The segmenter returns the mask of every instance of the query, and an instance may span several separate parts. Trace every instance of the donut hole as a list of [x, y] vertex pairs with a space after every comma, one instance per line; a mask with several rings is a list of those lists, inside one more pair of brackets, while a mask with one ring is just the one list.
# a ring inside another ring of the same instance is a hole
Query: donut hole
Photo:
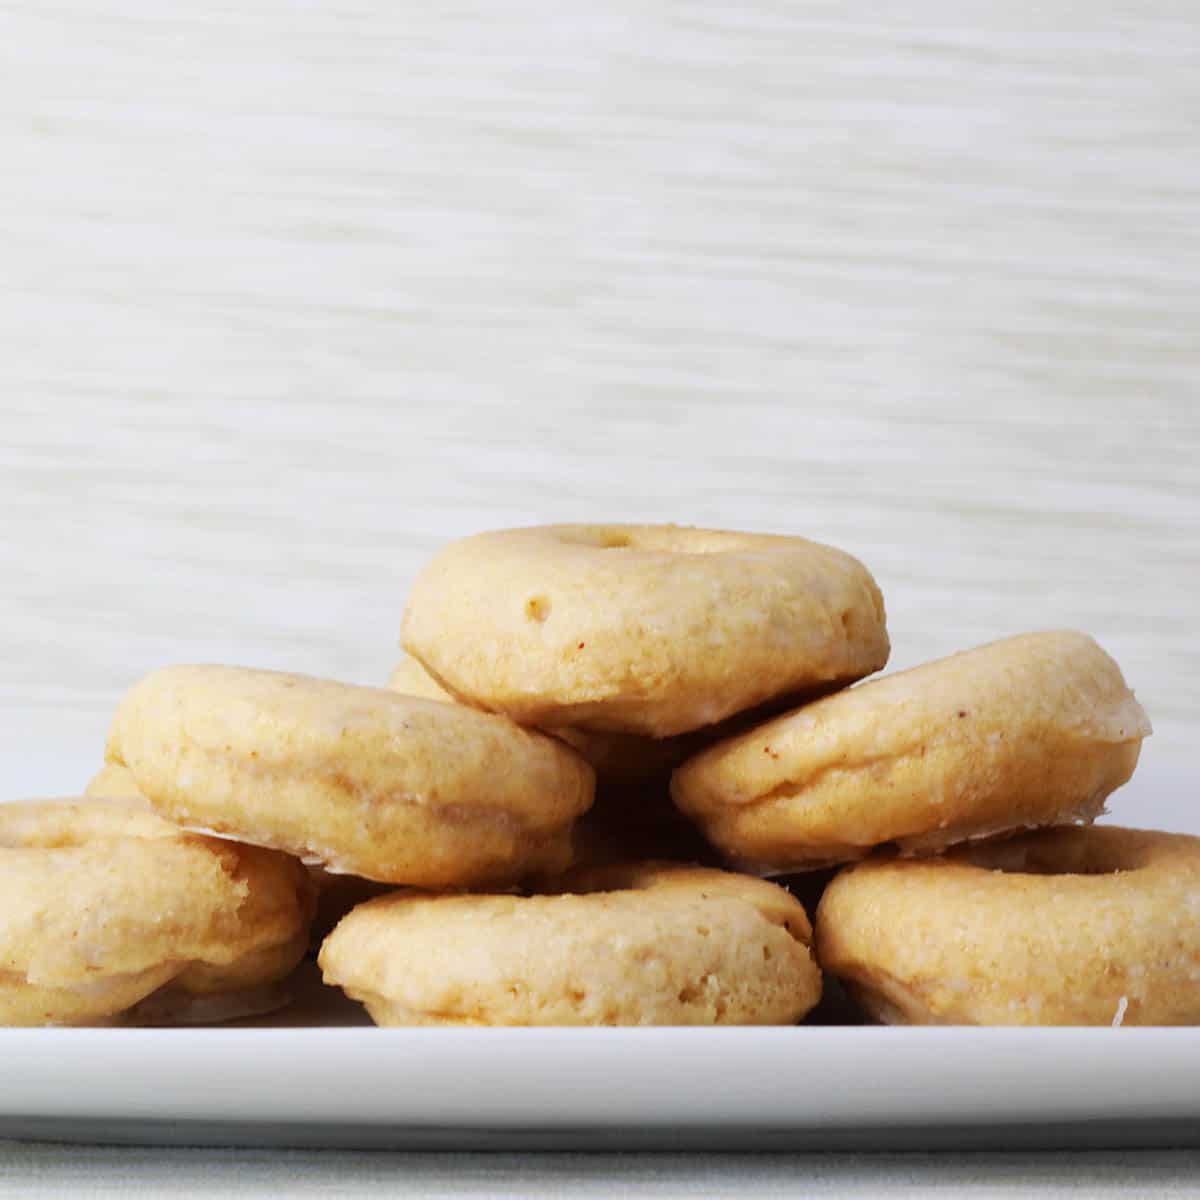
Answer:
[[595, 526], [591, 527], [576, 527], [559, 534], [560, 540], [565, 544], [583, 546], [600, 550], [626, 549], [652, 553], [694, 556], [724, 553], [747, 548], [747, 538], [728, 532], [666, 526], [621, 527], [617, 526]]
[[1116, 848], [1086, 844], [1083, 840], [1073, 841], [1055, 839], [1042, 845], [1032, 840], [966, 848], [960, 856], [973, 865], [984, 869], [1006, 873], [1039, 876], [1104, 876], [1135, 868], [1138, 863], [1112, 851]]
[[536, 595], [528, 598], [525, 603], [524, 608], [526, 619], [531, 622], [538, 623], [544, 623], [549, 617], [552, 606], [549, 597], [544, 595]]
[[560, 541], [566, 544], [582, 546], [600, 550], [631, 549], [634, 545], [634, 535], [631, 530], [614, 527], [579, 527], [560, 534]]

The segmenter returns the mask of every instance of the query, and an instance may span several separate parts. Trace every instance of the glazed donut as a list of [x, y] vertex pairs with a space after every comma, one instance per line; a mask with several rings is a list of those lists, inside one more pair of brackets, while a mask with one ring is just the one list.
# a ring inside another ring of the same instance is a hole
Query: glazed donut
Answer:
[[135, 804], [89, 799], [0, 803], [0, 1025], [79, 1025], [145, 1021], [216, 1020], [268, 1011], [287, 1000], [278, 985], [304, 954], [312, 908], [312, 891], [301, 864], [276, 852], [188, 834]]
[[1105, 797], [1131, 777], [1150, 724], [1112, 659], [1086, 634], [1050, 631], [1014, 637], [866, 683], [818, 701], [708, 749], [679, 769], [671, 782], [674, 800], [732, 860], [758, 870], [804, 869], [862, 857], [877, 845], [893, 842], [905, 853], [933, 853], [952, 843], [1017, 829], [1090, 820], [1102, 811]]
[[764, 882], [717, 871], [650, 864], [574, 874], [562, 882], [570, 894], [524, 896], [393, 894], [352, 910], [326, 941], [318, 958], [326, 981], [364, 1003], [377, 1025], [613, 1025], [786, 1024], [797, 1022], [820, 998], [820, 975], [809, 952], [810, 928], [803, 909], [784, 890]]
[[382, 882], [436, 887], [508, 882], [529, 871], [561, 869], [569, 860], [571, 823], [591, 804], [594, 780], [590, 767], [565, 745], [495, 715], [370, 688], [275, 672], [225, 667], [183, 666], [159, 670], [138, 683], [120, 703], [109, 737], [108, 761], [126, 766], [157, 812], [183, 825], [283, 850], [332, 870]]
[[817, 912], [816, 943], [822, 968], [843, 980], [870, 1015], [892, 1024], [1175, 1025], [1200, 1023], [1200, 929], [1195, 918], [1200, 896], [1200, 838], [1106, 826], [1057, 828], [957, 849], [945, 858], [930, 860], [872, 860], [842, 871], [827, 888]]
[[477, 707], [506, 713], [524, 724], [638, 734], [661, 738], [707, 726], [782, 695], [853, 681], [879, 669], [889, 656], [883, 602], [874, 580], [859, 562], [841, 551], [801, 539], [668, 526], [563, 525], [482, 534], [450, 544], [417, 577], [402, 622], [402, 644], [454, 695]]

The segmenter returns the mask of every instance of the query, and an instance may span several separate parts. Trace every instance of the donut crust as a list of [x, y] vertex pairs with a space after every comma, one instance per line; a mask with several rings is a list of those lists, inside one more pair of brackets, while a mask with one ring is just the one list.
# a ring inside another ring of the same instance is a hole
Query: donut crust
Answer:
[[305, 872], [297, 861], [272, 851], [189, 834], [134, 803], [88, 799], [76, 801], [35, 801], [0, 805], [0, 908], [5, 918], [0, 936], [0, 1025], [102, 1024], [144, 1017], [135, 1008], [161, 992], [172, 991], [176, 999], [268, 988], [288, 974], [304, 953], [314, 897]]
[[954, 843], [1017, 829], [1091, 820], [1102, 811], [1105, 797], [1131, 777], [1150, 724], [1112, 659], [1087, 635], [1068, 631], [1020, 635], [872, 681], [815, 702], [702, 752], [675, 772], [671, 787], [674, 802], [731, 858], [752, 868], [779, 870], [813, 868], [862, 857], [877, 845], [894, 842], [903, 853], [933, 854]]
[[326, 980], [364, 1003], [378, 1025], [645, 1025], [788, 1024], [799, 1020], [820, 998], [820, 975], [809, 951], [810, 927], [802, 907], [784, 890], [760, 881], [706, 869], [643, 864], [572, 873], [560, 882], [562, 893], [527, 896], [397, 894], [364, 904], [349, 914], [326, 941], [319, 958]]
[[1057, 828], [957, 849], [944, 858], [928, 860], [872, 860], [842, 871], [827, 888], [816, 914], [816, 944], [822, 968], [843, 980], [869, 1014], [888, 1023], [1002, 1025], [1179, 1025], [1200, 1023], [1200, 838], [1108, 826]]
[[561, 868], [569, 858], [571, 823], [591, 805], [595, 780], [591, 768], [565, 745], [495, 715], [371, 688], [276, 672], [217, 666], [182, 666], [163, 669], [146, 677], [126, 695], [116, 713], [107, 748], [108, 761], [126, 766], [156, 811], [181, 824], [280, 849], [313, 863], [380, 882], [438, 887], [508, 882], [531, 870]]
[[882, 596], [870, 574], [856, 559], [834, 548], [797, 538], [669, 526], [559, 525], [481, 534], [448, 545], [419, 573], [402, 621], [402, 643], [452, 694], [479, 708], [506, 713], [525, 724], [668, 737], [701, 728], [783, 695], [856, 680], [884, 666], [889, 650]]

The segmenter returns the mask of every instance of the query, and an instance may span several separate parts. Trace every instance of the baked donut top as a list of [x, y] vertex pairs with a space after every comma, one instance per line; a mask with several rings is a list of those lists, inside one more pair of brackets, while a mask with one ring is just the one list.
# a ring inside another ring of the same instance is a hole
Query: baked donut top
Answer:
[[809, 924], [799, 903], [774, 885], [704, 869], [641, 864], [605, 868], [563, 878], [564, 891], [531, 895], [397, 893], [363, 904], [345, 917], [324, 944], [319, 959], [327, 980], [364, 1002], [379, 1024], [458, 1025], [767, 1024], [795, 1022], [818, 1001], [821, 980], [809, 949]]
[[889, 649], [882, 596], [863, 564], [839, 550], [800, 538], [669, 526], [559, 525], [482, 534], [449, 545], [436, 556], [416, 579], [402, 623], [402, 642], [447, 690], [476, 706], [506, 713], [525, 723], [667, 737], [701, 728], [780, 696], [856, 680], [885, 664]]
[[672, 790], [689, 813], [727, 805], [744, 805], [796, 791], [834, 772], [878, 769], [881, 763], [913, 755], [924, 757], [942, 743], [986, 743], [1007, 740], [1014, 754], [1037, 755], [1048, 733], [1086, 743], [1136, 743], [1151, 733], [1150, 721], [1125, 682], [1116, 663], [1087, 634], [1071, 631], [1048, 631], [1015, 636], [870, 681], [816, 701], [709, 748], [679, 768]]
[[958, 848], [934, 859], [872, 859], [842, 871], [825, 890], [816, 917], [818, 953], [824, 969], [847, 980], [871, 1014], [894, 1023], [1091, 1025], [1126, 1024], [1193, 1024], [1200, 1020], [1200, 925], [1200, 838], [1113, 826], [1053, 828]]
[[491, 713], [389, 691], [285, 672], [216, 665], [183, 665], [160, 669], [145, 677], [124, 697], [113, 720], [108, 743], [108, 760], [130, 767], [140, 789], [160, 808], [164, 793], [190, 795], [198, 775], [214, 760], [236, 768], [240, 778], [257, 778], [264, 793], [284, 779], [321, 783], [364, 804], [374, 798], [407, 797], [414, 803], [448, 810], [491, 809], [529, 820], [578, 814], [591, 804], [593, 775], [586, 763], [562, 743]]
[[731, 859], [757, 870], [808, 868], [861, 857], [874, 846], [892, 842], [906, 853], [929, 854], [955, 843], [1016, 829], [1090, 821], [1102, 810], [1104, 798], [1132, 776], [1149, 723], [1113, 660], [1088, 636], [1070, 631], [1021, 635], [875, 680], [814, 702], [706, 749], [674, 772], [670, 789], [675, 802]]
[[594, 770], [576, 753], [557, 739], [521, 727], [503, 716], [390, 691], [288, 673], [225, 666], [180, 666], [161, 669], [144, 678], [123, 698], [112, 723], [107, 750], [108, 761], [129, 767], [137, 787], [157, 811], [184, 826], [286, 851], [307, 862], [386, 883], [452, 887], [507, 884], [533, 871], [562, 869], [569, 862], [571, 823], [592, 805]]

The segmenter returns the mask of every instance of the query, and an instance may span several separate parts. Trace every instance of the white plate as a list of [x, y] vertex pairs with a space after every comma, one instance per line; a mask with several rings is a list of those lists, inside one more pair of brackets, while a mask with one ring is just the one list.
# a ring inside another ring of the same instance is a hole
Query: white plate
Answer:
[[[1055, 1029], [889, 1028], [821, 1026], [761, 1029], [550, 1029], [386, 1030], [362, 1026], [362, 1012], [308, 975], [299, 1004], [279, 1019], [240, 1028], [180, 1030], [0, 1030], [0, 1137], [194, 1144], [504, 1148], [843, 1148], [1200, 1146], [1200, 1029]], [[1157, 772], [1114, 797], [1114, 818], [1125, 823], [1195, 831], [1194, 780]]]
[[1200, 1145], [1200, 1030], [1131, 1029], [798, 1028], [763, 1029], [387, 1030], [373, 1028], [0, 1031], [0, 1136], [155, 1143], [443, 1148], [876, 1148]]

